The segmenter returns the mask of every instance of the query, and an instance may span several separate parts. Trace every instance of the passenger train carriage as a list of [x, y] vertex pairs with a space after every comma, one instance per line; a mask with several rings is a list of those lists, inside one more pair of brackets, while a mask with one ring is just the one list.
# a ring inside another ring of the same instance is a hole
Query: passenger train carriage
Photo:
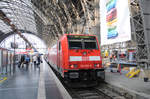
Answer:
[[3, 73], [7, 73], [11, 71], [12, 71], [12, 65], [14, 62], [14, 52], [10, 50], [4, 48], [0, 48], [0, 75], [1, 73], [5, 74]]
[[57, 43], [56, 45], [49, 49], [48, 54], [48, 61], [55, 70], [60, 73], [63, 78], [70, 80], [70, 79], [89, 80], [93, 80], [104, 79], [105, 75], [103, 66], [102, 65], [102, 61], [100, 49], [97, 38], [93, 35], [88, 35], [66, 34], [64, 35], [63, 35]]

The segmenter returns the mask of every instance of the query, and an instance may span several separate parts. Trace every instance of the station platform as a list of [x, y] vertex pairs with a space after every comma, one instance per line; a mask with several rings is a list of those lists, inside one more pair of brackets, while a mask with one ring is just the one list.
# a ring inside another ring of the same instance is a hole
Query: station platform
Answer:
[[26, 67], [22, 68], [18, 68], [18, 66], [16, 66], [16, 72], [12, 75], [8, 75], [7, 80], [0, 82], [0, 98], [3, 99], [71, 99], [70, 95], [69, 95], [65, 89], [61, 84], [49, 66], [44, 60], [39, 67], [35, 66], [30, 64], [28, 70]]
[[137, 97], [134, 99], [150, 99], [150, 81], [146, 82], [144, 82], [144, 80], [137, 77], [134, 77], [130, 79], [125, 76], [125, 75], [127, 72], [122, 71], [121, 74], [117, 72], [114, 71], [118, 71], [117, 70], [113, 70], [114, 72], [110, 72], [110, 70], [108, 67], [105, 72], [105, 78], [106, 76], [105, 80], [108, 84], [113, 85], [115, 87], [122, 88], [120, 89], [125, 90], [130, 93], [136, 95], [135, 97]]

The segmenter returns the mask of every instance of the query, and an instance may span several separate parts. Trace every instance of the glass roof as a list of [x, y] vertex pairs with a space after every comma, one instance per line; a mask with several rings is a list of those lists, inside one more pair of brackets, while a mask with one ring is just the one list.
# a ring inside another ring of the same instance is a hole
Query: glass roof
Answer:
[[[13, 35], [8, 36], [5, 40], [4, 40], [0, 43], [0, 47], [5, 48], [10, 50], [14, 50], [14, 49], [14, 48], [11, 47], [11, 43], [13, 43], [14, 41], [14, 37], [15, 39], [15, 43], [18, 45], [18, 48], [15, 49], [16, 50], [16, 52], [25, 52], [26, 50], [26, 42], [17, 34]], [[35, 48], [36, 48], [38, 52], [43, 53], [46, 51], [46, 45], [45, 44], [41, 39], [34, 35], [33, 34], [23, 33], [24, 36], [29, 40], [30, 40], [30, 41]]]
[[[0, 0], [0, 10], [2, 10], [11, 21], [13, 25], [14, 24], [17, 28], [18, 30], [22, 30], [29, 31], [33, 33], [37, 33], [36, 25], [34, 15], [34, 13], [31, 6], [31, 1], [29, 0]], [[11, 26], [9, 26], [0, 19], [0, 31], [1, 31], [6, 34], [7, 33], [11, 32], [13, 30], [9, 27]]]
[[1, 19], [0, 22], [0, 31], [4, 32], [2, 33], [7, 33], [11, 31], [12, 31], [10, 27], [11, 26], [6, 25]]

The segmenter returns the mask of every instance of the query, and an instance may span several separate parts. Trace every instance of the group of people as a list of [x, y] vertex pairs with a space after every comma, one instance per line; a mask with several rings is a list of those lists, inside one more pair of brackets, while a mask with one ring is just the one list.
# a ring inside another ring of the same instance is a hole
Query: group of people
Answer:
[[27, 69], [31, 61], [32, 62], [34, 63], [34, 66], [39, 66], [40, 64], [41, 62], [42, 64], [42, 60], [40, 55], [38, 54], [39, 55], [34, 55], [32, 58], [31, 56], [27, 54], [28, 55], [21, 55], [21, 58], [18, 66], [19, 68], [24, 67], [24, 64], [26, 64], [26, 67]]
[[40, 64], [41, 62], [42, 64], [42, 60], [40, 55], [36, 55], [34, 56], [33, 57], [33, 61], [34, 65], [35, 65], [39, 66]]

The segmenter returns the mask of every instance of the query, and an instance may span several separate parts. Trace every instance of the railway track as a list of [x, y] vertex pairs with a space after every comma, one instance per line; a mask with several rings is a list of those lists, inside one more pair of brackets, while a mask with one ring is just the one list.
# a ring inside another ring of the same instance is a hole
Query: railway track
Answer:
[[59, 79], [66, 89], [70, 95], [71, 95], [72, 99], [134, 99], [131, 97], [127, 97], [121, 94], [120, 93], [121, 93], [119, 89], [119, 93], [120, 92], [119, 94], [118, 91], [117, 91], [109, 85], [106, 83], [102, 83], [97, 86], [98, 87], [83, 88], [72, 88], [68, 87], [68, 86], [63, 80], [56, 72], [56, 71], [52, 69]]
[[91, 88], [87, 88], [77, 89], [73, 89], [69, 88], [69, 90], [67, 87], [68, 92], [69, 92], [73, 99], [127, 99], [125, 98], [124, 97], [117, 94], [118, 93], [113, 92], [109, 89], [107, 89], [100, 87], [102, 88], [98, 87], [95, 87]]
[[76, 89], [69, 91], [71, 96], [72, 96], [73, 99], [112, 99], [112, 98], [104, 94], [97, 90], [93, 89], [89, 88], [91, 89]]

